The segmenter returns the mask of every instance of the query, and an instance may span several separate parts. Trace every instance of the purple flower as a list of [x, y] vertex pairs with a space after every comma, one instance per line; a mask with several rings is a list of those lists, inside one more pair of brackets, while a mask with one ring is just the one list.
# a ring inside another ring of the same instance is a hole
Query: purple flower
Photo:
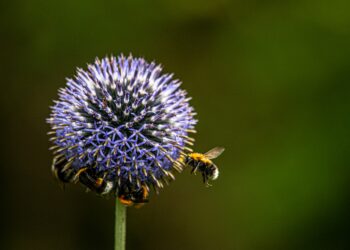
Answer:
[[94, 64], [88, 65], [88, 70], [78, 69], [74, 79], [67, 79], [66, 87], [59, 90], [59, 99], [52, 108], [51, 117], [46, 121], [51, 125], [53, 146], [55, 156], [53, 164], [62, 164], [63, 171], [69, 171], [73, 176], [87, 168], [92, 175], [112, 183], [115, 188], [111, 191], [114, 195], [119, 187], [126, 186], [133, 189], [142, 185], [153, 186], [157, 190], [170, 180], [174, 179], [173, 170], [182, 171], [181, 157], [190, 149], [185, 144], [192, 145], [193, 139], [188, 136], [188, 132], [195, 132], [193, 127], [196, 123], [194, 110], [189, 104], [190, 99], [185, 91], [179, 88], [181, 83], [179, 80], [174, 80], [172, 74], [163, 74], [161, 66], [154, 63], [148, 63], [142, 58], [125, 57], [122, 55], [117, 58], [113, 57], [95, 60]]

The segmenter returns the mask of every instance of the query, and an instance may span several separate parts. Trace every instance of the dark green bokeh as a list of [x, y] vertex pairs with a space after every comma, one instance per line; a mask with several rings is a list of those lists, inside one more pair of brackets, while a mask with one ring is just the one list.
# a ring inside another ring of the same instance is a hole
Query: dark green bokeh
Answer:
[[166, 72], [174, 72], [190, 95], [199, 120], [195, 149], [202, 152], [219, 145], [227, 147], [225, 153], [216, 161], [221, 170], [220, 177], [210, 189], [204, 187], [199, 176], [191, 176], [187, 170], [142, 209], [128, 209], [127, 249], [346, 249], [349, 244], [350, 173], [349, 169], [350, 127], [350, 25], [349, 4], [347, 0], [265, 1], [153, 1], [56, 1], [21, 1], [1, 2], [1, 76], [2, 172], [1, 177], [2, 203], [1, 210], [3, 230], [0, 249], [113, 249], [113, 200], [104, 200], [92, 194], [85, 194], [81, 187], [70, 186], [63, 192], [50, 174], [51, 157], [47, 133], [49, 127], [45, 122], [52, 100], [57, 98], [57, 89], [65, 85], [65, 78], [74, 75], [76, 66], [83, 67], [97, 56], [124, 53], [139, 56], [162, 63]]

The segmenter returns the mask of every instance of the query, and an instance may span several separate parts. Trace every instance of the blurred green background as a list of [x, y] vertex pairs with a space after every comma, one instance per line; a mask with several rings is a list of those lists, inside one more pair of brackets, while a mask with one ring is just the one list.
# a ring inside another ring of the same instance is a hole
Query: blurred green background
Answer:
[[210, 189], [204, 187], [199, 176], [191, 176], [187, 170], [142, 209], [128, 209], [127, 249], [240, 249], [244, 250], [267, 249], [350, 249], [350, 184], [349, 158], [350, 138], [350, 86], [349, 82], [350, 54], [350, 4], [347, 0], [263, 1], [202, 1], [198, 0], [188, 1], [72, 1], [15, 0], [0, 3], [1, 37], [1, 127], [1, 224], [3, 228], [0, 249], [113, 249], [114, 200], [105, 200], [84, 191], [80, 186], [69, 186], [63, 192], [51, 175], [50, 168], [52, 158], [46, 133], [50, 128], [45, 122], [53, 99], [57, 99], [57, 88], [65, 86], [65, 77], [73, 76], [76, 67], [84, 67], [97, 56], [130, 54], [163, 63], [165, 72], [173, 72], [193, 98], [191, 102], [198, 113], [198, 120], [195, 149], [202, 152], [219, 145], [226, 147], [226, 151], [216, 162], [221, 171], [220, 177]]

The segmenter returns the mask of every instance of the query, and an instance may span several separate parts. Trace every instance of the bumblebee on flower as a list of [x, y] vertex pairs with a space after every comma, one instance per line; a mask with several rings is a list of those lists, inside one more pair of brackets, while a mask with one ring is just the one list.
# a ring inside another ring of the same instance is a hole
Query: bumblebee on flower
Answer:
[[55, 175], [59, 180], [66, 183], [79, 182], [89, 189], [103, 196], [116, 195], [124, 205], [141, 204], [147, 202], [151, 186], [157, 191], [174, 178], [174, 171], [180, 172], [183, 168], [183, 163], [179, 159], [187, 155], [194, 140], [189, 135], [193, 130], [196, 123], [194, 109], [190, 106], [186, 91], [179, 88], [181, 83], [173, 78], [173, 74], [163, 74], [161, 67], [153, 62], [149, 63], [141, 58], [126, 57], [122, 55], [118, 57], [107, 57], [101, 60], [97, 59], [94, 64], [88, 66], [87, 70], [78, 69], [74, 79], [68, 79], [66, 87], [59, 90], [59, 99], [52, 108], [51, 117], [47, 120], [52, 129], [50, 133], [53, 144], [54, 157], [52, 168]]

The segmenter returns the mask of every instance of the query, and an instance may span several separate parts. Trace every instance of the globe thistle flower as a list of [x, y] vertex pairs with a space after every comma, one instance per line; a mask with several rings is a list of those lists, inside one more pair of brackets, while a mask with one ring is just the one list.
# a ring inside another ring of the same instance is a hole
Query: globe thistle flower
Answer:
[[49, 133], [52, 137], [54, 154], [53, 167], [58, 169], [56, 173], [61, 180], [67, 182], [78, 182], [80, 174], [86, 171], [95, 178], [99, 178], [112, 186], [107, 193], [116, 195], [118, 189], [127, 189], [131, 190], [143, 187], [154, 187], [157, 192], [170, 180], [174, 179], [173, 170], [180, 172], [183, 166], [181, 160], [190, 149], [187, 145], [192, 145], [193, 139], [187, 135], [195, 131], [193, 127], [196, 123], [194, 109], [190, 106], [186, 91], [180, 89], [181, 81], [173, 79], [173, 74], [163, 74], [161, 66], [154, 63], [149, 63], [141, 58], [126, 57], [122, 55], [118, 57], [106, 57], [101, 60], [96, 59], [94, 64], [88, 65], [87, 70], [77, 68], [77, 73], [74, 79], [67, 79], [66, 87], [59, 90], [59, 99], [52, 108], [51, 116], [47, 121], [53, 130]]

